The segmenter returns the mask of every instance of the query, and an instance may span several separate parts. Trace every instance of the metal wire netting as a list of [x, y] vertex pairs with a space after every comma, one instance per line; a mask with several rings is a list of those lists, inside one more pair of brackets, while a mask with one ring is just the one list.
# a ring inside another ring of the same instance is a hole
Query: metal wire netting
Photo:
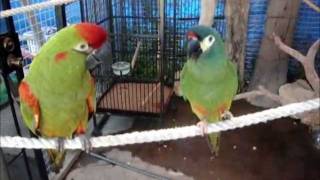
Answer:
[[[250, 6], [248, 19], [247, 42], [246, 46], [245, 65], [245, 81], [249, 82], [253, 74], [254, 70], [255, 63], [258, 56], [259, 51], [262, 38], [264, 34], [264, 27], [265, 23], [268, 4], [268, 0], [250, 0]], [[320, 38], [320, 13], [318, 13], [312, 9], [305, 3], [301, 2], [301, 4], [298, 15], [298, 18], [296, 22], [292, 47], [296, 49], [305, 54], [314, 41]], [[291, 81], [304, 76], [304, 71], [300, 63], [295, 60], [291, 58], [289, 61], [288, 74], [288, 80]], [[319, 74], [320, 72], [320, 54], [318, 51], [316, 58], [316, 68]], [[313, 2], [319, 6], [320, 4], [320, 0], [314, 0]]]
[[[39, 10], [35, 10], [27, 13], [19, 14], [13, 16], [14, 23], [16, 31], [19, 35], [19, 37], [22, 48], [23, 55], [28, 56], [28, 54], [35, 55], [37, 54], [40, 48], [50, 37], [54, 35], [57, 30], [56, 15], [54, 6], [50, 8], [47, 8]], [[66, 5], [66, 18], [67, 24], [73, 24], [81, 21], [80, 8], [80, 2], [74, 2]], [[11, 0], [10, 2], [11, 8], [15, 8], [32, 4], [37, 3], [43, 2], [43, 0]]]
[[[97, 0], [93, 1], [77, 1], [66, 6], [66, 16], [68, 24], [76, 23], [81, 21], [81, 12], [90, 22], [97, 22], [109, 29], [109, 24], [110, 14], [117, 20], [113, 21], [116, 25], [113, 31], [116, 32], [130, 33], [130, 31], [137, 34], [149, 34], [138, 30], [138, 26], [145, 31], [150, 30], [155, 36], [157, 28], [150, 26], [152, 20], [155, 25], [156, 15], [149, 21], [149, 25], [145, 24], [141, 19], [150, 17], [158, 14], [156, 6], [152, 11], [152, 6], [157, 5], [157, 1], [150, 2], [138, 1], [124, 1]], [[174, 72], [180, 69], [185, 60], [184, 45], [184, 35], [187, 29], [198, 22], [199, 15], [200, 3], [197, 1], [165, 0], [165, 15], [166, 19], [165, 24], [166, 52], [165, 57], [167, 61], [168, 69], [173, 69], [166, 72], [172, 77]], [[22, 14], [13, 16], [16, 30], [20, 36], [23, 52], [37, 53], [42, 44], [52, 36], [56, 30], [56, 21], [54, 8], [48, 8], [41, 10], [36, 10], [30, 13]], [[253, 72], [255, 63], [264, 31], [264, 26], [268, 2], [267, 0], [251, 0], [250, 5], [248, 23], [248, 31], [246, 48], [245, 67], [245, 80], [249, 82]], [[305, 3], [301, 3], [293, 41], [293, 47], [305, 54], [310, 45], [320, 36], [319, 14], [310, 8]], [[132, 37], [127, 39], [122, 35], [120, 36], [114, 36], [115, 61], [122, 59], [130, 61], [137, 39]], [[224, 37], [226, 26], [224, 15], [224, 0], [219, 0], [215, 16], [215, 27]], [[299, 63], [291, 59], [289, 63], [288, 76], [289, 80], [294, 79], [303, 75], [303, 69]], [[13, 8], [24, 5], [42, 2], [44, 0], [13, 0], [9, 2]], [[126, 53], [122, 53], [124, 49], [124, 42], [128, 42], [128, 49]], [[149, 73], [153, 78], [157, 72], [152, 68]], [[86, 3], [85, 8], [81, 9], [80, 3]], [[316, 63], [318, 73], [320, 70], [320, 63]], [[151, 67], [156, 69], [156, 63], [152, 62]], [[320, 5], [320, 0], [315, 0], [314, 3]], [[150, 66], [142, 61], [141, 66]], [[148, 15], [148, 8], [151, 9], [152, 14]], [[320, 61], [318, 52], [316, 62]], [[139, 69], [137, 74], [143, 74]], [[148, 59], [148, 55], [141, 55]], [[112, 3], [112, 9], [108, 8]], [[178, 79], [177, 73], [174, 79]], [[125, 26], [120, 24], [129, 23]], [[159, 45], [152, 44], [151, 47]], [[149, 47], [148, 42], [145, 46]], [[143, 8], [139, 9], [140, 5]]]
[[117, 1], [113, 1], [112, 6], [113, 42], [113, 49], [114, 61], [124, 61], [131, 62], [135, 50], [139, 40], [142, 43], [139, 51], [139, 55], [131, 77], [143, 81], [159, 81], [161, 63], [160, 60], [160, 46], [159, 33], [160, 23], [159, 10], [157, 1], [139, 1], [127, 0], [123, 1], [119, 0]]
[[251, 0], [250, 5], [248, 17], [247, 36], [246, 48], [245, 59], [245, 69], [244, 78], [246, 82], [249, 82], [253, 74], [255, 62], [258, 56], [259, 51], [262, 38], [262, 37], [264, 33], [264, 26], [266, 18], [266, 14], [268, 1], [266, 0]]
[[[300, 51], [301, 53], [306, 54], [311, 45], [318, 39], [320, 38], [320, 13], [319, 13], [312, 9], [306, 4], [305, 3], [301, 3], [296, 24], [295, 29], [293, 40], [293, 48]], [[300, 78], [304, 76], [304, 72], [303, 68], [300, 63], [295, 60], [291, 58], [289, 61], [288, 76], [289, 81], [291, 81], [297, 78]], [[320, 73], [320, 52], [318, 51], [315, 62], [316, 69], [319, 75]], [[320, 0], [315, 0], [313, 1], [319, 8], [320, 4]]]
[[[113, 56], [113, 62], [122, 61], [131, 62], [138, 40], [142, 43], [137, 63], [130, 76], [122, 78], [121, 81], [159, 82], [162, 77], [164, 77], [164, 83], [169, 86], [173, 86], [173, 81], [179, 79], [179, 73], [186, 59], [185, 46], [185, 35], [187, 30], [198, 23], [200, 11], [200, 2], [189, 0], [164, 0], [164, 50], [162, 55], [160, 49], [160, 20], [159, 1], [135, 0], [82, 0], [66, 5], [66, 19], [68, 24], [76, 23], [84, 20], [98, 23], [107, 29], [110, 33], [111, 44]], [[55, 33], [57, 24], [55, 15], [55, 8], [48, 8], [41, 10], [36, 10], [31, 13], [17, 15], [13, 16], [16, 29], [20, 36], [22, 47], [33, 54], [36, 54], [41, 44], [49, 38]], [[264, 26], [268, 4], [268, 0], [251, 0], [249, 12], [247, 38], [245, 60], [245, 81], [249, 82], [253, 74], [255, 62], [257, 58], [262, 38], [264, 34]], [[318, 13], [308, 7], [305, 3], [301, 3], [293, 41], [293, 47], [301, 52], [305, 53], [312, 43], [319, 38], [320, 30], [319, 24], [320, 18]], [[214, 26], [221, 34], [225, 39], [226, 25], [226, 20], [224, 16], [225, 7], [225, 0], [218, 0], [215, 16]], [[114, 81], [113, 74], [102, 69], [98, 71], [100, 76], [105, 76], [100, 84], [103, 84], [100, 95], [106, 90], [111, 87]], [[295, 60], [290, 60], [289, 65], [288, 77], [294, 79], [302, 75], [303, 70]], [[11, 0], [11, 5], [13, 8], [22, 6], [22, 1], [25, 5], [43, 1], [41, 0]], [[316, 61], [318, 72], [320, 68], [319, 53]], [[313, 1], [319, 5], [320, 0]]]

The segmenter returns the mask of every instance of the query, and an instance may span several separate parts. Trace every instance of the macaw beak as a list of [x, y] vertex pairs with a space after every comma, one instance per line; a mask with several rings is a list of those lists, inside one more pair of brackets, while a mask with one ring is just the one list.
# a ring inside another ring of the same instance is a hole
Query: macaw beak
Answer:
[[98, 65], [102, 64], [102, 62], [96, 55], [96, 50], [93, 50], [89, 55], [87, 58], [86, 62], [86, 66], [87, 70], [91, 71], [95, 69]]
[[187, 51], [188, 55], [188, 57], [190, 57], [195, 60], [199, 57], [202, 52], [202, 51], [199, 40], [192, 39], [188, 41]]
[[109, 42], [105, 42], [100, 48], [95, 50], [90, 54], [89, 55], [86, 62], [86, 68], [91, 72], [96, 68], [99, 66], [103, 65], [104, 68], [111, 69], [112, 61], [112, 52], [111, 43]]

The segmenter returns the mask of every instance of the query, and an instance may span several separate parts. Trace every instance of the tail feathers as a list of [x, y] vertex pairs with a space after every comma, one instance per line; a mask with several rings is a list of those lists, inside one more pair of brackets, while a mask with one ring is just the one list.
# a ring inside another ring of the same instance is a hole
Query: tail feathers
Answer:
[[216, 155], [217, 157], [219, 152], [220, 137], [220, 133], [210, 133], [212, 134], [208, 134], [206, 140], [207, 138], [207, 143], [209, 148], [211, 152], [212, 153]]
[[61, 151], [61, 152], [57, 150], [48, 150], [48, 154], [50, 159], [51, 170], [55, 172], [55, 173], [59, 173], [61, 168], [63, 167], [63, 163], [65, 158], [66, 152], [67, 151]]

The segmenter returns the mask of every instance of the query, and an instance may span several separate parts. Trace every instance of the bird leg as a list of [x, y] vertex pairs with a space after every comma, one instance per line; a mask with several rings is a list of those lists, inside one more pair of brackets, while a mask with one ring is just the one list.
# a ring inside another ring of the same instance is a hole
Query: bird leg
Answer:
[[221, 119], [224, 120], [228, 120], [233, 118], [234, 117], [232, 113], [228, 110], [224, 111], [225, 112], [221, 115]]
[[198, 122], [197, 125], [200, 129], [201, 131], [202, 136], [203, 136], [208, 133], [208, 129], [206, 128], [208, 128], [208, 124], [206, 120], [202, 120]]
[[59, 152], [63, 152], [64, 150], [64, 138], [60, 137], [58, 137], [57, 140], [57, 149]]
[[81, 142], [82, 146], [82, 150], [86, 152], [87, 153], [89, 153], [92, 149], [92, 145], [89, 138], [84, 134], [82, 134], [78, 136]]

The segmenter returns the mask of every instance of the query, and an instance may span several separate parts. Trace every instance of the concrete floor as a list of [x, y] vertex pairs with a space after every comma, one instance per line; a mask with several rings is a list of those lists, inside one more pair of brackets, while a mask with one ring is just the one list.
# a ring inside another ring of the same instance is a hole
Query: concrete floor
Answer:
[[[16, 129], [14, 125], [13, 117], [11, 113], [11, 110], [9, 105], [5, 105], [7, 106], [2, 106], [0, 110], [0, 136], [16, 136], [18, 135]], [[13, 161], [8, 167], [9, 174], [11, 180], [28, 180], [28, 177], [26, 169], [25, 162], [22, 157], [21, 155], [17, 160]], [[26, 150], [26, 152], [31, 170], [33, 180], [40, 180], [39, 172], [37, 168], [36, 162], [34, 156], [34, 152], [31, 150]], [[25, 127], [22, 121], [21, 120], [21, 115], [19, 109], [17, 105], [15, 105], [15, 109], [17, 113], [18, 121], [22, 135], [22, 136], [26, 137], [30, 137], [28, 130]], [[20, 149], [3, 149], [3, 152], [5, 156], [5, 160], [8, 162], [17, 155], [20, 151]]]
[[[214, 157], [210, 152], [205, 141], [202, 137], [190, 138], [181, 140], [156, 143], [133, 145], [115, 148], [101, 149], [97, 149], [96, 151], [106, 155], [117, 150], [121, 153], [112, 157], [121, 161], [124, 152], [129, 159], [138, 159], [139, 162], [133, 162], [133, 165], [146, 164], [152, 168], [158, 166], [158, 172], [179, 175], [188, 179], [227, 179], [238, 180], [242, 179], [251, 180], [262, 179], [320, 180], [320, 172], [319, 168], [320, 156], [320, 152], [314, 148], [307, 127], [289, 118], [283, 119], [274, 121], [267, 124], [262, 124], [227, 132], [222, 133], [220, 149], [220, 153], [218, 157]], [[113, 169], [114, 174], [106, 173], [108, 169], [112, 169], [109, 165], [83, 154], [74, 165], [67, 178], [76, 180], [85, 177], [80, 175], [96, 174], [96, 177], [112, 179], [119, 179], [119, 174], [123, 175], [126, 174], [126, 179], [142, 179], [122, 168]], [[190, 110], [189, 105], [180, 99], [175, 99], [177, 110], [169, 110], [165, 117], [163, 127], [173, 127], [193, 124], [197, 122]], [[1, 120], [0, 135], [15, 135], [14, 127], [10, 119], [9, 108], [2, 109], [0, 114]], [[147, 118], [136, 119], [133, 127], [130, 131], [142, 130], [158, 128], [158, 123]], [[242, 101], [233, 103], [232, 111], [235, 116], [260, 110]], [[14, 164], [9, 167], [12, 179], [26, 179], [23, 164], [21, 163], [15, 166]], [[32, 156], [32, 151], [29, 151], [30, 160], [33, 164], [34, 178], [39, 180]], [[5, 150], [6, 154], [14, 154], [12, 150]], [[7, 155], [7, 159], [11, 158]]]

